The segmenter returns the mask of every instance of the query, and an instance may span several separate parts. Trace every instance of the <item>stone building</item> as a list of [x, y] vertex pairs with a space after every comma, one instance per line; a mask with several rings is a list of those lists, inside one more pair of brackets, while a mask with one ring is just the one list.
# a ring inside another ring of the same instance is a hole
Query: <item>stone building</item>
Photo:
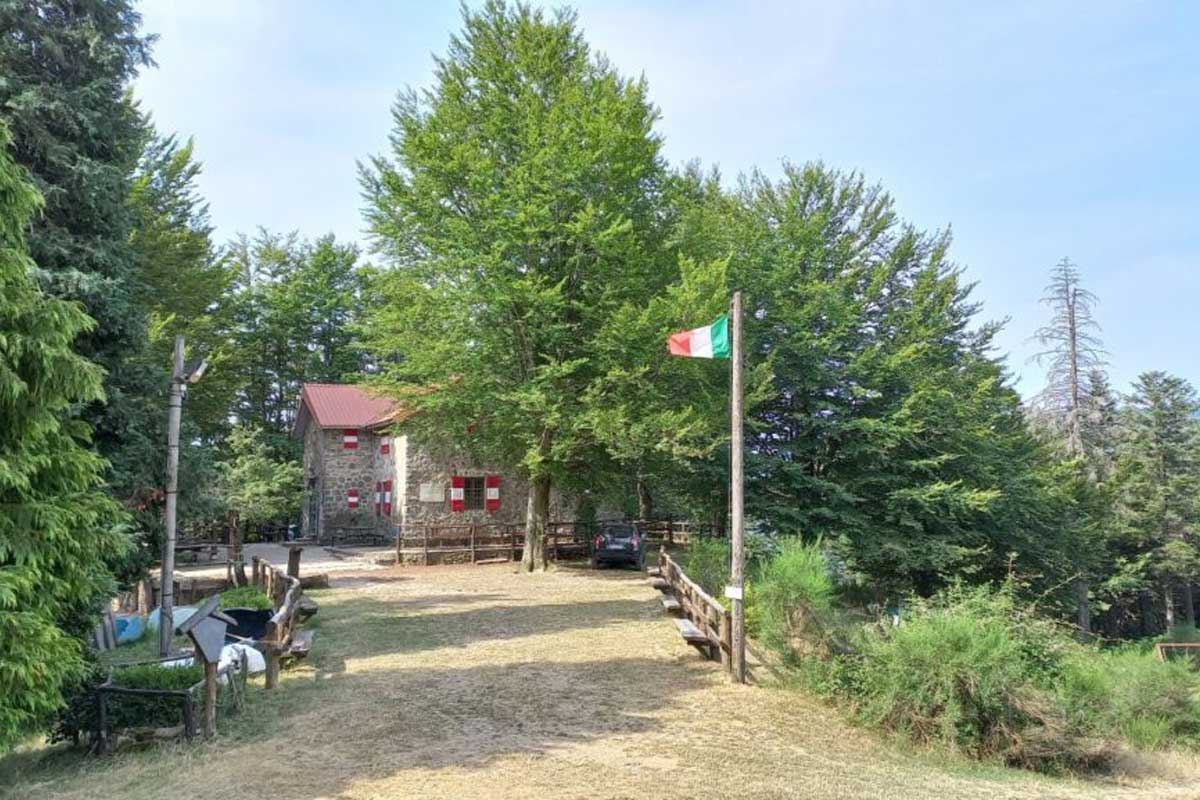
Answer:
[[[354, 385], [309, 383], [303, 386], [293, 435], [303, 440], [305, 492], [302, 516], [302, 532], [305, 537], [329, 542], [335, 529], [371, 530], [393, 538], [399, 530], [416, 530], [418, 526], [502, 523], [524, 522], [529, 486], [499, 467], [475, 463], [466, 454], [417, 441], [404, 432], [403, 413], [388, 400], [371, 397]], [[553, 497], [551, 519], [563, 519], [561, 498]]]

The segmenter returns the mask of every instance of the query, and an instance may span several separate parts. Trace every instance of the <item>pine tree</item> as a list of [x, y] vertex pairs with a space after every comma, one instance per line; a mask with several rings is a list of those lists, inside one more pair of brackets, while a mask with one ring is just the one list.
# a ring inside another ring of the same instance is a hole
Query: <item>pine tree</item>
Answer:
[[54, 295], [78, 302], [97, 324], [81, 334], [77, 348], [106, 370], [106, 404], [94, 403], [85, 416], [95, 429], [95, 446], [110, 463], [109, 482], [115, 495], [127, 501], [156, 482], [156, 467], [161, 461], [161, 443], [153, 438], [167, 383], [162, 366], [152, 369], [141, 356], [147, 347], [147, 309], [140, 303], [145, 291], [137, 260], [129, 242], [135, 219], [126, 198], [144, 140], [144, 122], [126, 92], [137, 71], [148, 64], [152, 38], [138, 34], [140, 19], [129, 0], [0, 0], [0, 112], [11, 128], [14, 160], [26, 168], [45, 201], [42, 212], [33, 220], [27, 243], [45, 288]]
[[1175, 590], [1182, 588], [1185, 601], [1185, 615], [1189, 624], [1195, 624], [1192, 585], [1200, 571], [1200, 556], [1194, 531], [1200, 520], [1200, 463], [1197, 459], [1200, 436], [1196, 414], [1200, 408], [1194, 388], [1185, 380], [1153, 370], [1138, 377], [1124, 417], [1126, 431], [1118, 462], [1119, 503], [1118, 512], [1122, 551], [1122, 568], [1116, 577], [1123, 586], [1149, 589], [1156, 584], [1161, 593], [1167, 628], [1175, 624]]
[[0, 750], [42, 725], [62, 703], [63, 686], [85, 670], [81, 640], [101, 602], [115, 588], [108, 565], [122, 557], [128, 541], [120, 532], [121, 510], [102, 491], [103, 462], [88, 447], [89, 427], [72, 416], [77, 404], [101, 400], [101, 370], [72, 351], [73, 340], [95, 324], [75, 305], [46, 296], [31, 277], [36, 265], [28, 257], [24, 234], [41, 199], [9, 155], [8, 129], [0, 122], [0, 421], [0, 607]]
[[[1051, 280], [1042, 301], [1051, 311], [1051, 322], [1037, 330], [1035, 337], [1045, 349], [1033, 358], [1047, 368], [1046, 386], [1034, 401], [1035, 417], [1061, 440], [1067, 459], [1081, 459], [1075, 468], [1083, 473], [1067, 481], [1076, 509], [1067, 514], [1063, 524], [1079, 538], [1086, 531], [1095, 531], [1100, 521], [1080, 514], [1084, 508], [1099, 509], [1094, 496], [1098, 465], [1089, 462], [1085, 439], [1097, 430], [1087, 431], [1088, 399], [1100, 399], [1107, 384], [1103, 371], [1103, 347], [1093, 312], [1097, 297], [1081, 287], [1079, 271], [1065, 256], [1052, 270]], [[1093, 548], [1080, 549], [1076, 567], [1077, 622], [1082, 637], [1091, 635], [1090, 571], [1093, 564], [1101, 560]], [[1092, 380], [1103, 380], [1104, 384], [1093, 388]]]
[[1043, 302], [1051, 311], [1051, 321], [1036, 332], [1035, 337], [1045, 349], [1033, 358], [1047, 367], [1046, 386], [1037, 399], [1036, 404], [1062, 434], [1069, 457], [1080, 457], [1083, 453], [1083, 405], [1089, 390], [1088, 379], [1104, 365], [1103, 345], [1098, 336], [1099, 327], [1094, 318], [1095, 295], [1080, 286], [1080, 276], [1076, 265], [1064, 257], [1054, 268]]

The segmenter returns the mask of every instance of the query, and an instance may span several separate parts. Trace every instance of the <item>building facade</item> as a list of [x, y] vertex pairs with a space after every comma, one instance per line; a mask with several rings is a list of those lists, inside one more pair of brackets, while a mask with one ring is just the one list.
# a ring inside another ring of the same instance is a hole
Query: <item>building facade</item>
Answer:
[[[303, 537], [330, 542], [336, 530], [376, 532], [392, 538], [400, 531], [417, 531], [421, 526], [517, 523], [525, 521], [529, 485], [497, 466], [476, 463], [463, 453], [416, 440], [403, 431], [403, 423], [391, 402], [369, 396], [356, 386], [343, 384], [304, 384], [293, 435], [303, 440], [305, 492], [301, 526]], [[551, 519], [574, 518], [573, 509], [565, 508], [561, 496], [552, 496]]]

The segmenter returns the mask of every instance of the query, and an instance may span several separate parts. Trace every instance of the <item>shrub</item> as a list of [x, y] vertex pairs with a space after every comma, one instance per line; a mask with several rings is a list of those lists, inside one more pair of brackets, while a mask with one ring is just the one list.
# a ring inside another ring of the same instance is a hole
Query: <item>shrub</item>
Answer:
[[731, 554], [729, 542], [725, 539], [711, 538], [695, 538], [690, 543], [688, 548], [686, 562], [683, 568], [686, 574], [712, 596], [719, 599], [723, 597], [724, 587], [730, 582]]
[[867, 643], [853, 689], [858, 692], [859, 719], [924, 744], [938, 744], [981, 758], [997, 758], [1011, 764], [1041, 769], [1063, 766], [1093, 766], [1108, 759], [1110, 752], [1090, 736], [1092, 729], [1074, 723], [1050, 687], [1064, 672], [1064, 659], [1082, 649], [1054, 624], [1024, 611], [1015, 602], [1011, 587], [954, 588], [929, 601], [912, 600], [905, 623], [894, 629], [878, 629]]
[[752, 609], [752, 629], [770, 647], [788, 656], [793, 655], [802, 637], [814, 632], [822, 639], [829, 628], [818, 617], [831, 609], [835, 588], [819, 541], [807, 544], [796, 538], [781, 542], [778, 554], [765, 564], [753, 586], [753, 591], [749, 599]]
[[220, 608], [246, 608], [260, 610], [273, 610], [272, 602], [266, 594], [254, 586], [242, 586], [220, 593]]
[[[110, 729], [116, 731], [124, 728], [149, 726], [164, 727], [182, 723], [182, 699], [169, 697], [110, 695], [107, 702], [106, 711]], [[51, 735], [51, 741], [76, 740], [82, 735], [90, 735], [97, 726], [95, 690], [107, 677], [107, 669], [94, 664], [85, 679], [71, 688], [65, 709], [61, 713]], [[114, 667], [111, 674], [115, 685], [127, 688], [146, 689], [185, 690], [203, 680], [203, 667], [199, 665], [179, 667], [165, 667], [155, 664]], [[196, 697], [198, 707], [204, 700], [199, 692]]]
[[1054, 687], [1059, 701], [1074, 728], [1084, 733], [1122, 738], [1131, 745], [1143, 749], [1157, 749], [1168, 743], [1200, 744], [1200, 675], [1192, 671], [1186, 663], [1177, 661], [1160, 662], [1151, 654], [1132, 646], [1117, 650], [1099, 651], [1087, 647], [1064, 661]]

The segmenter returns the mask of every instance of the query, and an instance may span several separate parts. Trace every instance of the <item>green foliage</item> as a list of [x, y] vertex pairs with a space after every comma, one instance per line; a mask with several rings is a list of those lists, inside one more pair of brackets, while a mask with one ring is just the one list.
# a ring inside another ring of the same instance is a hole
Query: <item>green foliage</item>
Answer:
[[835, 593], [829, 565], [820, 542], [805, 543], [797, 538], [782, 541], [778, 555], [766, 562], [753, 583], [752, 607], [755, 633], [770, 647], [786, 654], [791, 651], [796, 640], [816, 627], [823, 627], [820, 617], [831, 609]]
[[1070, 720], [1080, 731], [1103, 736], [1119, 735], [1132, 746], [1144, 749], [1159, 749], [1166, 746], [1200, 745], [1200, 675], [1188, 663], [1181, 661], [1160, 662], [1149, 652], [1133, 647], [1097, 652], [1089, 647], [1065, 659], [1055, 684], [1056, 693]]
[[238, 513], [240, 519], [245, 523], [256, 524], [292, 519], [298, 514], [302, 495], [302, 467], [296, 463], [272, 458], [261, 433], [257, 430], [246, 427], [237, 427], [229, 435], [229, 460], [221, 464], [221, 482], [222, 496], [230, 508]]
[[[954, 577], [999, 578], [1009, 570], [1008, 553], [1016, 553], [1017, 568], [1026, 574], [1063, 575], [1066, 557], [1054, 532], [1063, 506], [1049, 477], [1046, 450], [1028, 431], [1022, 407], [990, 345], [998, 326], [976, 322], [970, 287], [949, 259], [950, 235], [918, 231], [898, 219], [891, 197], [856, 174], [846, 174], [815, 164], [786, 166], [778, 182], [756, 172], [741, 180], [732, 195], [694, 169], [682, 175], [675, 237], [682, 253], [699, 261], [729, 255], [729, 282], [746, 293], [746, 348], [753, 363], [770, 366], [770, 386], [749, 405], [747, 512], [783, 535], [821, 536], [853, 578], [878, 590], [932, 592]], [[714, 468], [708, 494], [717, 496], [721, 470]]]
[[731, 568], [731, 555], [729, 541], [725, 539], [696, 537], [692, 539], [689, 545], [683, 571], [706, 592], [716, 598], [722, 598], [725, 586], [729, 584]]
[[[125, 688], [176, 691], [187, 690], [204, 680], [203, 667], [196, 664], [177, 667], [166, 667], [152, 663], [113, 667], [112, 670], [94, 665], [84, 679], [72, 687], [68, 704], [59, 718], [51, 736], [53, 741], [67, 741], [90, 735], [97, 727], [95, 689], [111, 675], [113, 684]], [[113, 731], [136, 727], [169, 727], [183, 723], [183, 698], [170, 696], [109, 695], [106, 707], [107, 721]], [[197, 714], [201, 713], [204, 692], [195, 692]], [[219, 694], [225, 690], [219, 686]]]
[[265, 593], [253, 586], [242, 586], [222, 592], [220, 596], [220, 608], [246, 608], [260, 610], [273, 610], [272, 601]]
[[[531, 524], [545, 524], [552, 484], [569, 485], [586, 463], [594, 481], [619, 472], [597, 440], [593, 385], [611, 373], [623, 383], [643, 364], [608, 343], [614, 319], [630, 319], [677, 276], [675, 264], [661, 255], [658, 205], [665, 173], [645, 81], [622, 78], [606, 60], [591, 54], [570, 11], [547, 12], [491, 0], [480, 11], [464, 10], [462, 33], [451, 38], [448, 55], [438, 60], [431, 89], [403, 92], [395, 105], [391, 154], [373, 159], [361, 170], [370, 230], [375, 247], [396, 267], [379, 276], [380, 303], [362, 334], [382, 367], [379, 385], [422, 411], [408, 424], [495, 463], [514, 465], [534, 485]], [[636, 460], [654, 435], [637, 429], [619, 456]], [[540, 537], [531, 529], [526, 561], [536, 567]]]
[[111, 492], [123, 501], [137, 502], [146, 488], [155, 485], [162, 450], [154, 436], [162, 410], [160, 400], [169, 364], [151, 367], [145, 360], [148, 314], [142, 302], [146, 292], [138, 260], [129, 242], [136, 219], [127, 201], [132, 175], [143, 147], [145, 124], [126, 91], [139, 69], [150, 63], [150, 38], [138, 34], [140, 17], [129, 0], [3, 0], [0, 6], [0, 107], [12, 133], [14, 161], [26, 168], [46, 201], [41, 213], [30, 220], [28, 244], [40, 281], [50, 294], [78, 303], [97, 324], [77, 333], [76, 350], [105, 369], [106, 402], [91, 402], [83, 416], [93, 429], [95, 449], [110, 463], [107, 477]]
[[101, 399], [100, 369], [71, 350], [77, 336], [95, 325], [77, 306], [45, 295], [32, 280], [33, 264], [26, 254], [24, 233], [41, 199], [10, 157], [8, 129], [0, 123], [0, 420], [0, 618], [0, 750], [8, 747], [24, 735], [44, 724], [63, 703], [63, 688], [85, 672], [81, 641], [100, 602], [115, 587], [108, 565], [120, 559], [129, 545], [121, 529], [125, 515], [102, 491], [104, 462], [87, 447], [90, 429], [73, 415], [78, 405]]

